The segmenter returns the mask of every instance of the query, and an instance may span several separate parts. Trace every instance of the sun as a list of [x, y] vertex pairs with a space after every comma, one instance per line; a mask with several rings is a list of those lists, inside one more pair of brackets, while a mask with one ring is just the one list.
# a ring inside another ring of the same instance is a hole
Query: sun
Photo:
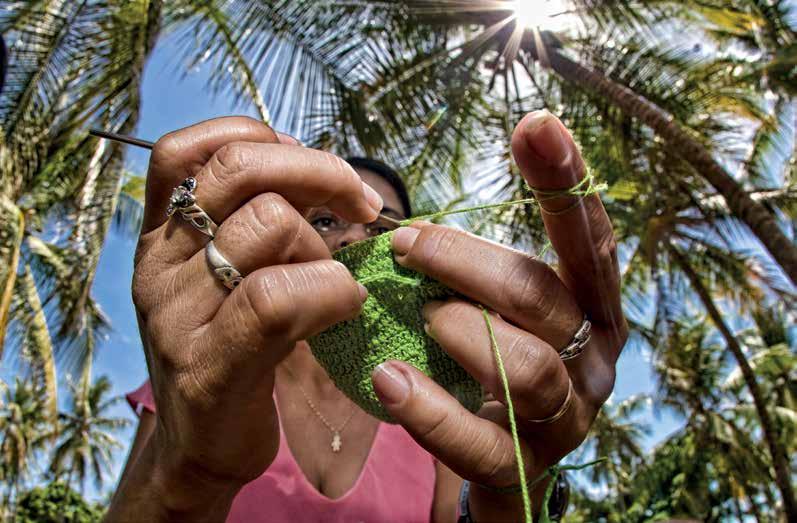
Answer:
[[512, 0], [512, 8], [520, 24], [528, 28], [536, 28], [555, 31], [563, 29], [567, 24], [569, 16], [566, 4], [564, 0]]

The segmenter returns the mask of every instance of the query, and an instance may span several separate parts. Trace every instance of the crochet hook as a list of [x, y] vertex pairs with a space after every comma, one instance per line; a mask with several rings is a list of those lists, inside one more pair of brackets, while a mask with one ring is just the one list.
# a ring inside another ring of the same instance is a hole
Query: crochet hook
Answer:
[[[98, 129], [90, 129], [89, 134], [97, 137], [111, 140], [147, 149], [152, 150], [155, 144], [152, 142], [125, 135], [105, 131]], [[380, 214], [379, 217], [380, 218], [398, 226], [402, 226], [399, 220]]]

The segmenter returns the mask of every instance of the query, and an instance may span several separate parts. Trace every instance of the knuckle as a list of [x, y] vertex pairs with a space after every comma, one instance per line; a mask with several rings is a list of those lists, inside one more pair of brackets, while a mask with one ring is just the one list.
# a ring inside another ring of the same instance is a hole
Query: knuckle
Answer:
[[151, 252], [143, 255], [143, 259], [134, 270], [131, 285], [131, 295], [133, 303], [137, 311], [144, 314], [149, 314], [153, 309], [156, 310], [165, 306], [168, 300], [162, 298], [166, 286], [162, 285], [165, 279], [169, 283], [173, 274], [172, 269], [167, 268], [151, 259], [153, 255]]
[[217, 169], [210, 169], [210, 174], [214, 176], [221, 182], [233, 176], [238, 172], [244, 169], [247, 164], [247, 158], [251, 148], [246, 144], [242, 142], [232, 142], [221, 147], [213, 156]]
[[289, 247], [300, 234], [301, 226], [301, 217], [283, 197], [275, 193], [266, 193], [258, 196], [245, 207], [247, 214], [240, 225], [249, 230], [252, 236], [249, 240], [261, 242], [264, 237], [279, 250]]
[[[534, 398], [536, 409], [540, 416], [548, 416], [554, 414], [562, 407], [566, 400], [569, 393], [569, 382], [565, 375], [567, 371], [556, 356], [557, 360], [547, 365], [542, 366], [536, 381], [537, 385], [536, 390], [526, 397], [531, 398], [533, 393], [538, 397]], [[547, 387], [543, 386], [547, 383]]]
[[359, 194], [359, 189], [362, 182], [360, 177], [354, 169], [344, 160], [338, 156], [331, 153], [325, 153], [325, 157], [338, 178], [338, 182], [334, 187], [336, 197], [348, 193], [354, 193]]
[[296, 311], [296, 304], [290, 292], [286, 292], [287, 277], [283, 270], [266, 270], [255, 278], [245, 278], [241, 286], [247, 307], [252, 311], [262, 332], [273, 335], [283, 335], [290, 331]]
[[149, 291], [142, 277], [134, 274], [132, 286], [131, 290], [132, 300], [135, 310], [141, 314], [146, 315], [149, 309], [150, 302]]
[[428, 318], [430, 321], [430, 328], [434, 331], [441, 329], [449, 328], [454, 325], [462, 325], [472, 320], [472, 314], [473, 306], [459, 299], [453, 299], [447, 302]]
[[508, 351], [506, 359], [507, 377], [512, 393], [530, 409], [534, 411], [536, 417], [544, 416], [556, 411], [562, 403], [564, 398], [560, 393], [558, 384], [565, 382], [563, 378], [567, 371], [555, 351], [549, 347], [542, 347], [518, 335], [508, 347]]
[[565, 381], [561, 378], [567, 376], [567, 369], [556, 350], [547, 345], [544, 349], [538, 351], [538, 361], [535, 363], [538, 383], [550, 384]]
[[242, 128], [248, 128], [248, 130], [255, 131], [261, 130], [265, 128], [270, 130], [271, 128], [259, 120], [250, 116], [232, 116], [232, 123], [236, 124]]
[[156, 142], [153, 147], [151, 157], [151, 163], [156, 164], [161, 164], [176, 156], [181, 150], [181, 141], [180, 139], [181, 131], [174, 131], [164, 135], [159, 139]]
[[558, 276], [552, 268], [547, 265], [539, 263], [524, 255], [519, 257], [509, 272], [509, 276], [502, 281], [501, 294], [513, 315], [517, 317], [525, 317], [544, 322], [550, 318], [556, 307], [557, 299], [560, 293]]
[[493, 438], [491, 443], [484, 442], [481, 448], [486, 450], [482, 452], [475, 462], [474, 472], [477, 476], [476, 480], [484, 484], [499, 486], [508, 482], [509, 477], [514, 473], [514, 456], [513, 449], [506, 446], [501, 438]]
[[599, 376], [592, 379], [587, 382], [584, 387], [585, 390], [581, 394], [585, 402], [596, 411], [608, 400], [614, 389], [616, 378], [616, 371], [613, 365], [607, 365], [599, 374]]
[[332, 153], [328, 152], [323, 152], [323, 158], [335, 172], [339, 173], [346, 176], [353, 175], [357, 176], [352, 167], [340, 157]]
[[598, 243], [597, 250], [598, 263], [597, 265], [610, 273], [609, 275], [614, 274], [617, 264], [617, 243], [614, 235], [610, 232], [603, 235], [602, 240]]
[[[206, 366], [194, 361], [181, 368], [172, 370], [174, 392], [196, 413], [206, 412], [213, 409], [218, 395], [218, 387]], [[195, 355], [190, 359], [195, 360]]]
[[453, 414], [447, 409], [438, 409], [432, 417], [418, 429], [418, 435], [421, 440], [430, 441], [448, 441], [450, 433], [451, 427], [458, 425], [451, 422], [450, 416]]
[[529, 390], [534, 388], [532, 382], [539, 372], [536, 368], [535, 361], [539, 356], [538, 351], [529, 340], [522, 336], [514, 336], [510, 343], [506, 344], [506, 348], [504, 360], [507, 371], [507, 378], [510, 384], [515, 391], [520, 394], [527, 394]]
[[461, 236], [459, 232], [453, 229], [446, 227], [428, 227], [421, 230], [417, 240], [408, 254], [410, 258], [414, 259], [423, 265], [431, 267], [440, 266], [442, 267], [455, 251], [459, 240]]

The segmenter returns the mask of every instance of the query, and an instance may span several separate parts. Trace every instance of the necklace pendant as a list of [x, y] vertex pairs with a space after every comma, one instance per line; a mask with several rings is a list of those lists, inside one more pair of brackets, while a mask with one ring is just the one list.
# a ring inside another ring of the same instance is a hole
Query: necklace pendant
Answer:
[[339, 433], [335, 431], [331, 444], [331, 448], [334, 453], [336, 453], [340, 452], [342, 444], [342, 441]]

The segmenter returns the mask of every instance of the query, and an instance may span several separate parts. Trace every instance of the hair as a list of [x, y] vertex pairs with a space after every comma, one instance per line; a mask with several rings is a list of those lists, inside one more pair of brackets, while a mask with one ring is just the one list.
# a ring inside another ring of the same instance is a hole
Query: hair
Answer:
[[396, 192], [402, 205], [406, 218], [412, 217], [412, 208], [408, 192], [405, 184], [396, 170], [384, 163], [378, 160], [367, 158], [355, 157], [345, 159], [352, 167], [357, 168], [365, 169], [372, 172], [389, 183]]

